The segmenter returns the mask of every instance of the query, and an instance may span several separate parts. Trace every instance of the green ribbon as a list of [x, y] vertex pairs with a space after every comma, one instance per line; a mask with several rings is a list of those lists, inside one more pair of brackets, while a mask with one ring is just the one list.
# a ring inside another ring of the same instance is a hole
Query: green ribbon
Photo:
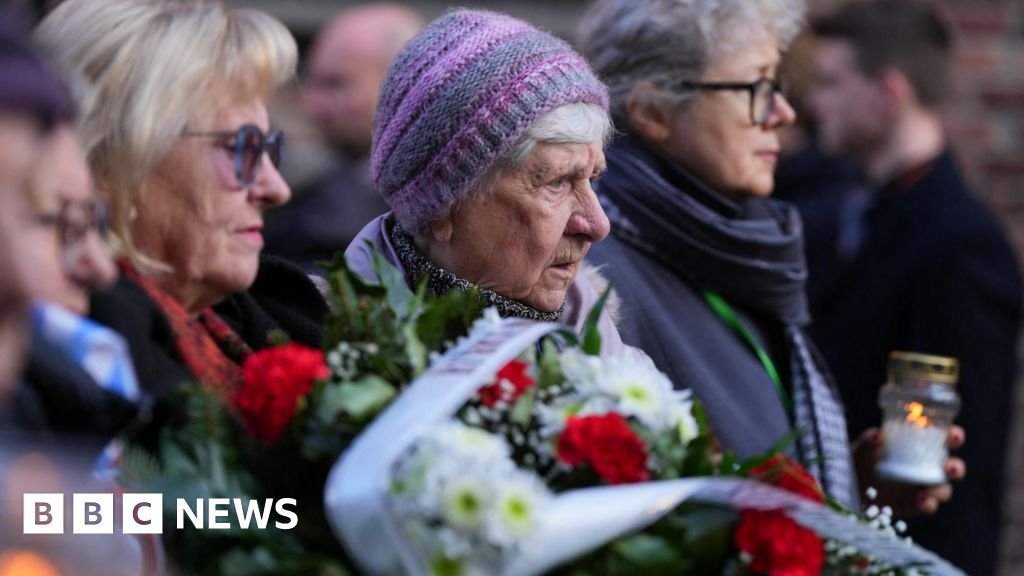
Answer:
[[776, 391], [789, 415], [793, 414], [793, 404], [781, 381], [779, 374], [767, 352], [760, 346], [748, 327], [738, 316], [731, 306], [718, 294], [709, 289], [703, 288], [701, 292], [713, 311], [749, 346], [761, 363], [775, 387]]

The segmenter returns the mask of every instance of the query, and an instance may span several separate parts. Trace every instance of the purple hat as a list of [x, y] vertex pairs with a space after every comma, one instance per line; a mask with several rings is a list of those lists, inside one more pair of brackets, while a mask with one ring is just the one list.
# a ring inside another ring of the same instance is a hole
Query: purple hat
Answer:
[[47, 127], [58, 121], [67, 121], [73, 117], [73, 105], [67, 90], [49, 65], [30, 46], [22, 33], [18, 15], [7, 10], [0, 10], [0, 111], [12, 110], [36, 116]]
[[381, 90], [381, 96], [374, 122], [371, 170], [373, 181], [396, 215], [400, 224], [409, 231], [418, 231], [467, 192], [470, 186], [515, 145], [532, 123], [551, 110], [570, 103], [588, 103], [608, 108], [607, 89], [595, 76], [586, 61], [565, 42], [518, 19], [488, 11], [460, 9], [440, 17], [413, 38], [391, 64]]

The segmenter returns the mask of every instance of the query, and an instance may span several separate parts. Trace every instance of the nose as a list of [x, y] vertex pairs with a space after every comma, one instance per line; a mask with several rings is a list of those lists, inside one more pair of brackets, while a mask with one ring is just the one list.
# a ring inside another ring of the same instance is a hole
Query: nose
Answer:
[[796, 119], [796, 112], [785, 96], [778, 92], [774, 97], [776, 98], [771, 115], [769, 119], [768, 127], [774, 128], [793, 124]]
[[69, 260], [68, 273], [76, 283], [87, 286], [92, 289], [102, 289], [110, 286], [116, 281], [118, 273], [113, 259], [106, 245], [95, 230], [90, 230], [72, 253], [66, 256]]
[[250, 198], [262, 204], [267, 208], [279, 206], [287, 202], [291, 196], [290, 188], [270, 159], [268, 154], [263, 154], [260, 161], [261, 167], [255, 179], [249, 189]]
[[571, 216], [567, 226], [567, 235], [583, 235], [592, 243], [601, 242], [610, 232], [610, 223], [590, 182], [587, 181], [584, 193], [580, 200], [578, 208]]

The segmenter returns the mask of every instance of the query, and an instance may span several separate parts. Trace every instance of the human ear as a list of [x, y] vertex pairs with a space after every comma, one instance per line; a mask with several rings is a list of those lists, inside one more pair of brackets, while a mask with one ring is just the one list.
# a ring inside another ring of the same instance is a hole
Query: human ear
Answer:
[[652, 82], [638, 82], [632, 88], [626, 100], [626, 112], [629, 125], [632, 131], [651, 143], [660, 144], [667, 140], [671, 134], [671, 125], [672, 115], [671, 110], [661, 102], [656, 101], [655, 96], [659, 89]]

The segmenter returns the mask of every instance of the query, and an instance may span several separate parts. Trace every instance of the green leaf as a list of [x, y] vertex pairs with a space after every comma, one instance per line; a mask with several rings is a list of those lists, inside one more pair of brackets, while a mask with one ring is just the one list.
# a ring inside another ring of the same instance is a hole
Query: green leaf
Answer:
[[623, 574], [641, 574], [653, 576], [663, 575], [668, 576], [682, 574], [687, 565], [687, 561], [681, 554], [679, 549], [667, 538], [645, 533], [641, 533], [618, 541], [613, 544], [613, 550], [623, 565], [616, 572]]
[[409, 360], [413, 370], [413, 378], [417, 377], [425, 372], [429, 364], [428, 357], [428, 350], [419, 337], [414, 323], [409, 323], [403, 326], [402, 333], [405, 339], [405, 352]]
[[536, 399], [537, 386], [533, 386], [519, 397], [510, 412], [509, 418], [514, 423], [526, 427], [531, 423], [533, 409]]
[[385, 380], [376, 375], [371, 374], [355, 382], [347, 382], [332, 386], [328, 386], [324, 393], [322, 401], [330, 406], [318, 412], [318, 416], [336, 414], [340, 411], [346, 413], [354, 420], [358, 422], [364, 422], [378, 414], [390, 401], [395, 395], [395, 388]]
[[582, 347], [583, 351], [587, 354], [596, 356], [600, 354], [602, 339], [598, 326], [601, 314], [612, 289], [612, 285], [610, 282], [588, 314], [582, 332], [583, 342]]
[[408, 287], [404, 274], [384, 259], [378, 251], [374, 250], [372, 254], [373, 262], [373, 267], [381, 285], [385, 290], [387, 304], [399, 319], [408, 319], [410, 312], [410, 304], [414, 299], [414, 293]]
[[561, 368], [557, 346], [551, 339], [545, 339], [541, 346], [541, 352], [537, 363], [538, 369], [538, 375], [536, 385], [539, 389], [562, 383], [564, 377]]

